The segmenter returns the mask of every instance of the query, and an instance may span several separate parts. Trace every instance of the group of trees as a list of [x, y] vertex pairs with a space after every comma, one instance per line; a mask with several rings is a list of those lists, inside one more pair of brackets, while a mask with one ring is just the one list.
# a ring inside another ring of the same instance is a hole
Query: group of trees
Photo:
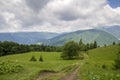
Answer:
[[[32, 56], [30, 60], [31, 61], [36, 61], [38, 60], [34, 57], [36, 56]], [[43, 58], [44, 57], [40, 56], [39, 61], [42, 62], [43, 62]]]
[[86, 51], [90, 49], [93, 49], [98, 47], [97, 44], [97, 43], [95, 40], [94, 43], [86, 44], [85, 45], [82, 41], [82, 39], [78, 42], [80, 43], [73, 42], [75, 41], [70, 41], [65, 44], [63, 48], [63, 53], [62, 51], [61, 57], [64, 59], [75, 59], [79, 58], [79, 52], [82, 51]]
[[88, 51], [90, 49], [94, 49], [98, 47], [98, 45], [96, 41], [92, 42], [94, 43], [90, 43], [84, 44], [81, 38], [79, 42], [80, 51]]
[[61, 47], [52, 46], [44, 45], [38, 45], [34, 44], [30, 45], [20, 44], [14, 42], [4, 41], [5, 42], [0, 42], [0, 56], [8, 55], [13, 54], [24, 53], [32, 51], [41, 51], [54, 52], [61, 51]]
[[[82, 41], [82, 39], [78, 42], [80, 43], [76, 43], [73, 41], [71, 41], [65, 44], [65, 46], [56, 46], [42, 45], [44, 44], [40, 45], [34, 44], [29, 45], [25, 44], [19, 44], [14, 42], [6, 41], [1, 42], [0, 40], [0, 56], [8, 55], [13, 54], [24, 53], [32, 51], [39, 51], [54, 52], [59, 52], [63, 51], [63, 53], [70, 53], [69, 56], [73, 55], [74, 51], [75, 53], [79, 52], [76, 50], [82, 51], [86, 51], [90, 49], [97, 48], [97, 43], [95, 40], [94, 43], [86, 44], [85, 45]], [[78, 55], [77, 53], [76, 55]], [[63, 54], [62, 56], [64, 56]], [[69, 51], [66, 51], [67, 50]]]

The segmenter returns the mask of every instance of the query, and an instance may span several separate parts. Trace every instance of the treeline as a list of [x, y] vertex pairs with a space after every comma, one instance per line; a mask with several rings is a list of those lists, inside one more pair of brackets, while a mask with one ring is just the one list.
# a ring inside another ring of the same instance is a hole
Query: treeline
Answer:
[[32, 45], [20, 44], [14, 42], [4, 41], [2, 42], [0, 42], [0, 56], [8, 55], [15, 54], [24, 53], [34, 51], [40, 51], [53, 52], [58, 52], [62, 50], [61, 47], [53, 46], [44, 45], [42, 44], [43, 45], [31, 44]]
[[80, 49], [80, 51], [87, 51], [91, 49], [95, 49], [95, 48], [99, 47], [96, 41], [92, 42], [94, 43], [90, 43], [84, 44], [82, 41], [82, 39], [80, 39], [79, 44], [78, 42]]
[[[13, 54], [26, 53], [27, 52], [36, 51], [51, 52], [62, 52], [64, 47], [62, 46], [56, 46], [42, 45], [44, 44], [40, 45], [34, 44], [29, 45], [25, 44], [19, 44], [14, 42], [6, 41], [1, 42], [0, 40], [0, 56], [8, 55]], [[91, 49], [93, 49], [99, 47], [96, 41], [95, 41], [92, 43], [84, 44], [81, 38], [79, 42], [80, 43], [76, 43], [79, 44], [79, 50], [82, 51], [87, 51]], [[113, 42], [113, 45], [115, 45], [115, 42]]]

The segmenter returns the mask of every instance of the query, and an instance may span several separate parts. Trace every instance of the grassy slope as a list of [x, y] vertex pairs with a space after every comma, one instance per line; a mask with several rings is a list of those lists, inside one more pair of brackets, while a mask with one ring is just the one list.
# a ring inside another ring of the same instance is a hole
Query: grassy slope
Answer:
[[[119, 72], [120, 73], [119, 71], [116, 71], [112, 70], [113, 66], [114, 60], [119, 49], [118, 50], [118, 46], [107, 46], [109, 47], [104, 47], [92, 50], [91, 49], [88, 53], [88, 60], [86, 60], [86, 62], [82, 68], [81, 72], [80, 70], [80, 75], [82, 72], [82, 80], [114, 80], [112, 79], [116, 80], [120, 80], [120, 76]], [[104, 64], [106, 67], [104, 70], [102, 67]], [[119, 74], [119, 77], [116, 76], [118, 76]]]
[[[0, 56], [0, 61], [8, 61], [8, 60], [18, 64], [18, 63], [24, 66], [25, 70], [24, 71], [19, 73], [11, 74], [0, 75], [0, 80], [32, 80], [34, 79], [36, 75], [38, 75], [41, 70], [48, 70], [61, 71], [59, 70], [63, 69], [68, 66], [77, 62], [79, 62], [79, 60], [62, 60], [60, 57], [60, 53], [54, 52], [29, 52], [31, 53], [21, 54], [12, 55], [1, 57]], [[88, 53], [88, 56], [86, 60], [84, 60], [85, 63], [82, 67], [81, 65], [80, 72], [79, 71], [80, 78], [78, 80], [80, 79], [85, 80], [111, 80], [115, 77], [116, 79], [114, 79], [115, 80], [120, 80], [120, 77], [116, 77], [116, 76], [120, 76], [119, 71], [116, 71], [112, 70], [113, 65], [112, 65], [116, 56], [117, 51], [118, 53], [118, 46], [110, 46], [108, 47], [104, 47], [92, 50], [91, 49]], [[40, 55], [42, 55], [44, 60], [44, 62], [38, 62], [40, 61], [34, 62], [30, 62], [29, 60], [34, 54], [36, 58], [39, 59]], [[103, 69], [102, 66], [104, 64], [106, 65], [106, 69]], [[96, 77], [98, 78], [100, 79], [96, 79]], [[57, 80], [56, 78], [55, 80]]]
[[[77, 62], [79, 61], [75, 60], [69, 60], [65, 61], [67, 60], [62, 60], [60, 57], [60, 53], [54, 52], [29, 52], [31, 53], [21, 54], [12, 55], [1, 57], [0, 58], [0, 62], [1, 60], [4, 61], [8, 61], [8, 60], [16, 63], [19, 64], [24, 65], [22, 66], [26, 69], [24, 71], [19, 73], [11, 74], [0, 75], [0, 80], [32, 80], [34, 79], [36, 75], [38, 75], [41, 70], [50, 70], [59, 71], [65, 67]], [[33, 55], [37, 58], [35, 59], [39, 59], [40, 55], [42, 55], [44, 60], [44, 62], [38, 62], [40, 61], [34, 62], [30, 62], [29, 60]]]

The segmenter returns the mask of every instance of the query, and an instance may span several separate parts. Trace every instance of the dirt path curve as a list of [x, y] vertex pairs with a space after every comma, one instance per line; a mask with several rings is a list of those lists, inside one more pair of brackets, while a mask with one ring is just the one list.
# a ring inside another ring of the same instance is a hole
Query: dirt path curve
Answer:
[[66, 76], [60, 79], [61, 80], [76, 80], [77, 78], [77, 74], [80, 68], [80, 66], [74, 70], [71, 74], [69, 74]]
[[50, 76], [56, 73], [48, 72], [42, 72], [37, 78], [36, 80], [40, 80]]
[[[67, 76], [63, 76], [59, 79], [62, 80], [77, 80], [78, 76], [78, 72], [80, 69], [80, 67], [82, 67], [86, 61], [87, 60], [89, 59], [89, 56], [85, 54], [84, 57], [85, 55], [85, 60], [81, 62], [81, 63], [74, 71], [69, 74], [65, 75]], [[49, 72], [43, 72], [38, 76], [36, 80], [41, 80], [46, 78], [50, 78], [48, 77], [64, 74], [62, 73], [57, 73], [51, 72], [47, 71]], [[77, 62], [77, 64], [78, 64], [78, 63]], [[46, 79], [46, 80], [47, 80], [48, 79]]]

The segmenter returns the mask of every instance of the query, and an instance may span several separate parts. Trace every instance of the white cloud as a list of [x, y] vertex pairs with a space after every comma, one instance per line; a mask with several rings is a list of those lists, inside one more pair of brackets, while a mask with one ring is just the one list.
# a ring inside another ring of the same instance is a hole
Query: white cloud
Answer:
[[41, 0], [18, 0], [1, 0], [0, 3], [0, 32], [4, 32], [27, 31], [43, 31], [54, 32], [58, 32], [73, 31], [81, 29], [86, 29], [96, 27], [107, 26], [116, 25], [120, 25], [120, 7], [116, 8], [112, 8], [108, 3], [107, 0], [43, 0], [45, 1]]

